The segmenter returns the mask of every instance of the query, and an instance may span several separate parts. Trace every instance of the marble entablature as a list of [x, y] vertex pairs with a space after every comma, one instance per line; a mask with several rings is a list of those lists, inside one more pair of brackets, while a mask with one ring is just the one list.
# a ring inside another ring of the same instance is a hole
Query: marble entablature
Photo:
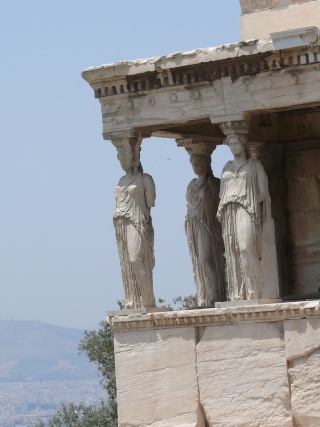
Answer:
[[314, 105], [320, 97], [320, 85], [315, 85], [320, 79], [320, 46], [307, 46], [279, 51], [272, 51], [272, 42], [268, 40], [234, 44], [211, 49], [204, 49], [145, 60], [129, 61], [87, 69], [82, 74], [94, 90], [96, 96], [101, 103], [104, 139], [111, 139], [118, 136], [131, 136], [137, 132], [144, 136], [159, 135], [176, 138], [176, 133], [189, 133], [187, 128], [175, 132], [165, 129], [166, 125], [173, 127], [184, 125], [189, 121], [202, 121], [210, 119], [214, 123], [221, 123], [225, 121], [242, 119], [248, 114], [259, 111], [271, 112], [277, 109]]

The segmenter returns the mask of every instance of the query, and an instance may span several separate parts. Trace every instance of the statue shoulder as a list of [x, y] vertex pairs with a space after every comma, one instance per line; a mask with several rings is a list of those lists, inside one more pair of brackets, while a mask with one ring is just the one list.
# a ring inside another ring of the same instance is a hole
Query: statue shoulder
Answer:
[[194, 178], [189, 182], [188, 187], [189, 187], [195, 183], [196, 179], [197, 178]]
[[229, 170], [233, 162], [232, 160], [229, 160], [224, 166], [222, 170], [222, 173], [227, 170]]
[[220, 184], [220, 180], [221, 182], [220, 178], [216, 177], [213, 175], [212, 174], [211, 178], [214, 182]]
[[220, 182], [221, 182], [220, 178], [216, 177], [213, 175], [209, 175], [208, 180], [208, 181], [211, 185], [220, 187]]
[[141, 173], [143, 184], [146, 190], [147, 191], [151, 191], [149, 192], [155, 193], [155, 184], [153, 179], [152, 176], [146, 173]]
[[146, 173], [142, 173], [141, 176], [142, 174], [142, 178], [144, 182], [144, 183], [153, 184], [154, 186], [154, 181], [151, 175], [150, 175]]
[[265, 171], [264, 167], [261, 162], [260, 160], [256, 159], [249, 158], [251, 159], [250, 160], [255, 167], [257, 172], [259, 173], [259, 172], [261, 173], [265, 173]]

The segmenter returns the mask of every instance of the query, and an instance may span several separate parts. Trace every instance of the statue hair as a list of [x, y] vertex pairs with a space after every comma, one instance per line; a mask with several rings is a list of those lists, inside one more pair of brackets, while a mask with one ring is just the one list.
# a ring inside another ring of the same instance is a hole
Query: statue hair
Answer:
[[210, 155], [204, 154], [191, 154], [190, 157], [190, 162], [192, 162], [192, 159], [196, 158], [200, 158], [203, 163], [207, 163], [206, 164], [208, 168], [208, 175], [213, 175], [213, 173], [211, 165], [212, 160]]
[[229, 143], [230, 139], [234, 138], [238, 139], [244, 148], [245, 149], [246, 157], [249, 158], [251, 157], [250, 149], [248, 143], [248, 136], [240, 133], [234, 132], [232, 132], [225, 137], [224, 143], [229, 146]]

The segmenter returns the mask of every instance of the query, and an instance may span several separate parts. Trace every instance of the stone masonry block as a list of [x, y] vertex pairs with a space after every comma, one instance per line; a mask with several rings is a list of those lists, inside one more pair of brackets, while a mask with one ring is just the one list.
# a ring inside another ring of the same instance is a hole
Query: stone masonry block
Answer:
[[206, 327], [197, 347], [198, 373], [200, 400], [210, 427], [292, 427], [292, 421], [290, 409], [290, 397], [282, 327], [280, 322], [273, 323], [237, 324], [220, 327]]
[[119, 333], [115, 333], [115, 349], [117, 388], [118, 392], [119, 422], [119, 427], [161, 427], [202, 427], [203, 423], [198, 423], [199, 404], [196, 368], [195, 339], [195, 328], [180, 328], [146, 331], [136, 331]]

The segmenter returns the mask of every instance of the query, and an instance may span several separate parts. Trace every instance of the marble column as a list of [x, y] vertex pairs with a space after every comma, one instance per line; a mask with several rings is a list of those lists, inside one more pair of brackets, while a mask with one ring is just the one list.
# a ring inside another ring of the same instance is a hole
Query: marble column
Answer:
[[187, 212], [185, 219], [185, 229], [193, 270], [197, 293], [197, 301], [199, 306], [214, 306], [214, 302], [225, 301], [225, 295], [224, 278], [225, 268], [224, 247], [222, 237], [221, 227], [219, 222], [216, 217], [219, 201], [220, 179], [213, 176], [211, 165], [211, 155], [216, 147], [216, 143], [214, 138], [204, 137], [194, 137], [176, 140], [178, 145], [184, 147], [190, 156], [190, 162], [197, 178], [192, 179], [187, 188], [186, 195]]
[[285, 253], [285, 249], [287, 245], [287, 228], [285, 212], [285, 207], [286, 193], [282, 167], [284, 151], [283, 144], [276, 142], [254, 141], [249, 138], [249, 145], [251, 157], [256, 160], [259, 160], [263, 165], [268, 177], [269, 190], [271, 202], [272, 217], [274, 221], [278, 268], [280, 295], [288, 295], [290, 291], [288, 280], [288, 275], [287, 258]]
[[222, 174], [220, 195], [221, 199], [218, 211], [218, 217], [221, 222], [227, 263], [228, 289], [228, 300], [274, 299], [279, 297], [279, 285], [274, 226], [271, 210], [271, 201], [268, 189], [268, 180], [267, 175], [261, 162], [251, 156], [248, 140], [249, 126], [249, 121], [245, 120], [223, 122], [220, 127], [226, 136], [225, 143], [229, 146], [234, 157], [234, 161], [229, 161], [224, 167]]
[[154, 182], [151, 176], [143, 172], [140, 156], [141, 137], [125, 137], [111, 140], [117, 150], [117, 156], [125, 175], [121, 177], [115, 190], [116, 206], [113, 217], [119, 254], [124, 292], [125, 309], [130, 309], [155, 307], [155, 301], [153, 289], [154, 247], [154, 234], [150, 212], [151, 208], [155, 205], [155, 199], [156, 195]]

